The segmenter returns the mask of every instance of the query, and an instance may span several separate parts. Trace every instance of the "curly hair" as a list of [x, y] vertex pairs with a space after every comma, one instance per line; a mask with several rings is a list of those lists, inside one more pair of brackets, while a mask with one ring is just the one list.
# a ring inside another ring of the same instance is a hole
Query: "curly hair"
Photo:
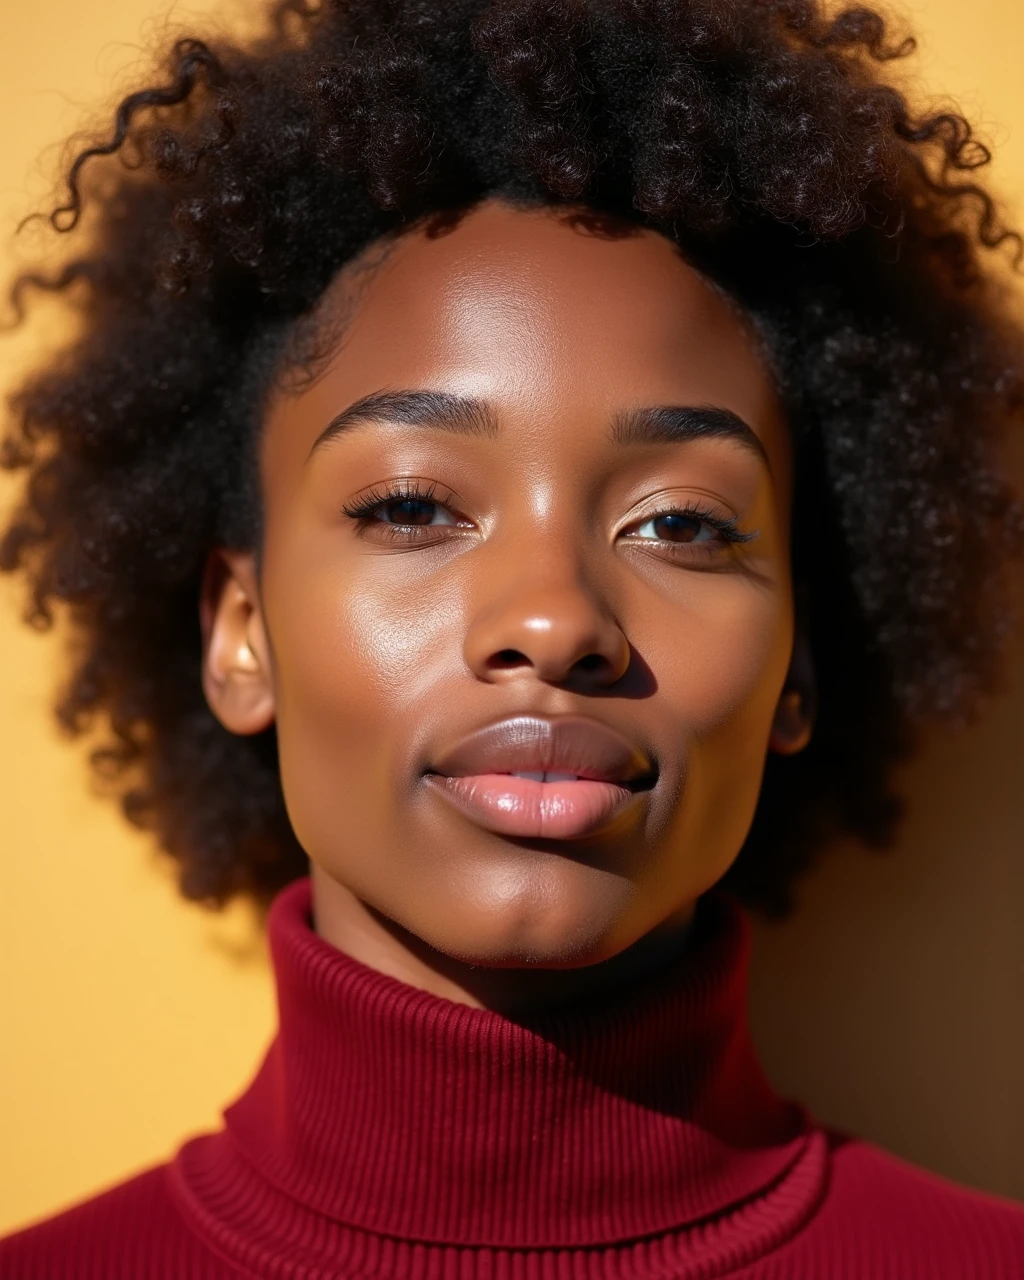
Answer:
[[261, 905], [308, 866], [285, 815], [274, 731], [237, 738], [215, 720], [202, 695], [198, 588], [211, 547], [258, 548], [262, 537], [255, 448], [264, 396], [285, 363], [299, 359], [291, 340], [341, 266], [378, 238], [427, 215], [454, 216], [489, 195], [529, 204], [573, 205], [661, 231], [739, 302], [763, 332], [797, 445], [792, 562], [817, 673], [819, 709], [812, 745], [796, 757], [769, 756], [753, 826], [727, 881], [745, 903], [779, 915], [791, 906], [793, 882], [831, 835], [847, 832], [879, 848], [891, 842], [902, 809], [891, 776], [929, 721], [966, 721], [999, 685], [1013, 616], [1010, 570], [1024, 547], [1022, 507], [1006, 477], [1005, 446], [1023, 411], [1021, 342], [987, 251], [1022, 246], [973, 172], [991, 157], [956, 111], [917, 113], [886, 68], [913, 50], [873, 9], [829, 10], [808, 0], [278, 0], [254, 37], [166, 38], [159, 72], [118, 104], [110, 130], [68, 156], [65, 197], [46, 217], [73, 248], [56, 266], [17, 277], [10, 296], [20, 319], [33, 293], [53, 293], [79, 322], [73, 338], [14, 388], [2, 464], [27, 472], [21, 499], [0, 540], [0, 568], [25, 576], [28, 622], [45, 629], [60, 607], [73, 630], [72, 666], [57, 703], [58, 720], [71, 734], [102, 730], [89, 758], [134, 824], [150, 829], [177, 863], [180, 892], [214, 907], [245, 894]]

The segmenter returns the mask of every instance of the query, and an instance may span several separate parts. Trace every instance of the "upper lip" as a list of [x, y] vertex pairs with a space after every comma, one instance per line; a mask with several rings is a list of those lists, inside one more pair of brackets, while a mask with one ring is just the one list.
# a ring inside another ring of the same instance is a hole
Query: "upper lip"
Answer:
[[518, 772], [555, 771], [575, 774], [583, 778], [627, 784], [639, 784], [653, 781], [654, 769], [649, 758], [616, 730], [589, 717], [569, 715], [554, 718], [536, 714], [520, 714], [511, 716], [473, 731], [436, 759], [429, 771], [450, 776], [461, 776], [492, 772]]

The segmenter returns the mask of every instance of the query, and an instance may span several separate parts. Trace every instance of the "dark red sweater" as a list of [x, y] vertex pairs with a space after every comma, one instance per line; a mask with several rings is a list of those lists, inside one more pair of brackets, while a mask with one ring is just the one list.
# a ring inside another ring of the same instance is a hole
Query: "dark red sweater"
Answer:
[[268, 922], [281, 1026], [253, 1083], [226, 1111], [224, 1130], [187, 1140], [173, 1159], [0, 1242], [2, 1280], [390, 1280], [740, 1280], [1023, 1280], [1024, 1207], [956, 1187], [859, 1141], [828, 1133], [770, 1089], [753, 1053], [745, 1016], [749, 928], [739, 908], [718, 893], [702, 898], [685, 953], [660, 971], [565, 1012], [516, 1021], [428, 994], [370, 969], [323, 941], [312, 929], [308, 878], [282, 891]]

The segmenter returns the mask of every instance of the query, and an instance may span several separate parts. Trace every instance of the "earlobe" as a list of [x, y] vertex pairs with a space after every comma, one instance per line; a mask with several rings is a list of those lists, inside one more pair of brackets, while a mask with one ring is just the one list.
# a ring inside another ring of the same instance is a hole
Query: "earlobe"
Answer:
[[807, 746], [812, 734], [817, 705], [815, 673], [809, 645], [803, 627], [798, 627], [794, 640], [793, 652], [785, 684], [778, 700], [769, 738], [769, 749], [784, 755], [796, 754]]
[[202, 683], [208, 705], [224, 727], [234, 733], [245, 735], [261, 732], [274, 722], [274, 704], [269, 651], [257, 586], [253, 554], [218, 549], [211, 552], [205, 565], [200, 593], [200, 622], [203, 645]]

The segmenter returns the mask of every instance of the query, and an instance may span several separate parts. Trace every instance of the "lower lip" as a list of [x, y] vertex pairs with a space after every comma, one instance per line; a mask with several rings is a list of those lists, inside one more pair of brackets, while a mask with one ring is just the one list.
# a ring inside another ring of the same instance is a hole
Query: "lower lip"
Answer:
[[472, 819], [496, 833], [513, 836], [567, 839], [585, 835], [603, 826], [620, 813], [639, 794], [622, 785], [587, 779], [545, 782], [503, 774], [487, 774], [452, 777], [429, 773], [426, 780]]

